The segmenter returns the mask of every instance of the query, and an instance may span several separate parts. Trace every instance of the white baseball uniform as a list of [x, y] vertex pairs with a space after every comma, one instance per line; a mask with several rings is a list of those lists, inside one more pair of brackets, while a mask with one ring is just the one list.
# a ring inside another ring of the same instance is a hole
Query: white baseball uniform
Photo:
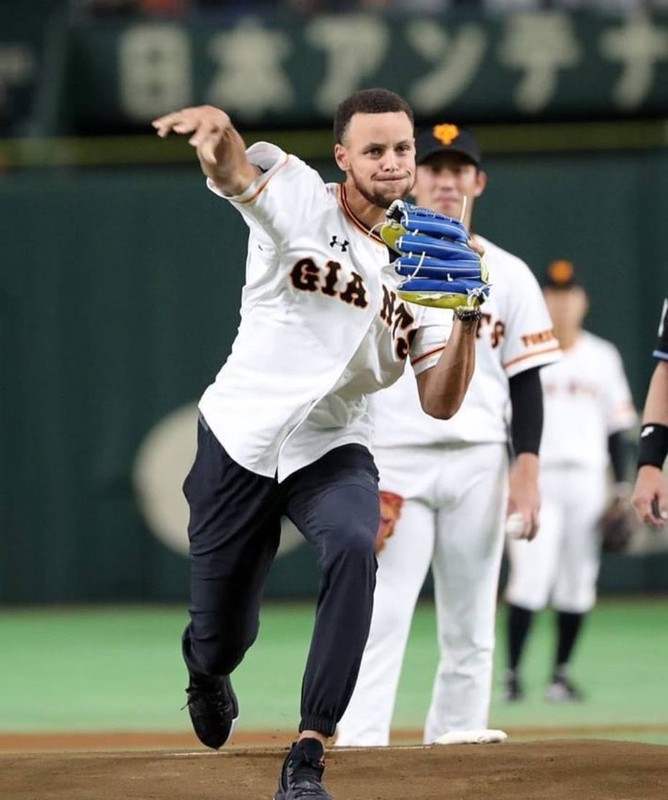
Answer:
[[427, 743], [448, 732], [486, 728], [490, 700], [496, 600], [507, 496], [509, 378], [527, 369], [548, 364], [559, 358], [559, 348], [539, 285], [525, 263], [481, 237], [492, 285], [489, 299], [483, 306], [476, 353], [476, 369], [462, 406], [452, 420], [440, 421], [427, 417], [419, 406], [414, 378], [407, 372], [393, 387], [372, 397], [371, 408], [374, 424], [373, 453], [380, 471], [380, 488], [406, 498], [395, 531], [380, 554], [372, 624], [355, 692], [338, 728], [337, 746], [387, 745], [399, 677], [415, 605], [430, 565], [433, 570], [441, 658], [424, 735]]
[[[278, 477], [279, 482], [338, 446], [354, 443], [369, 446], [370, 426], [365, 395], [393, 383], [402, 373], [408, 356], [416, 374], [436, 364], [453, 323], [447, 311], [403, 303], [391, 289], [399, 279], [388, 266], [389, 253], [381, 239], [364, 228], [349, 211], [341, 184], [325, 184], [318, 174], [301, 160], [268, 143], [257, 143], [248, 149], [248, 160], [265, 170], [242, 195], [227, 198], [241, 212], [249, 228], [249, 245], [239, 330], [228, 359], [198, 405], [211, 430], [236, 463], [257, 474]], [[209, 189], [224, 197], [210, 180]]]
[[582, 331], [574, 346], [564, 351], [562, 360], [541, 372], [544, 396], [544, 424], [541, 448], [541, 471], [540, 482], [542, 502], [539, 534], [533, 542], [509, 541], [510, 573], [505, 597], [510, 604], [536, 611], [550, 604], [555, 610], [573, 613], [585, 613], [594, 607], [600, 559], [600, 539], [596, 526], [607, 502], [608, 436], [631, 427], [636, 423], [636, 415], [620, 355], [614, 345], [586, 331]]

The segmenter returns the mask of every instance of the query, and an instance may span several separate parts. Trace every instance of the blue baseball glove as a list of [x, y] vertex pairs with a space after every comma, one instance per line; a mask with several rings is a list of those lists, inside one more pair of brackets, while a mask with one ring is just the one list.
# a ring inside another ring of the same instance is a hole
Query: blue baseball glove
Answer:
[[380, 235], [384, 242], [400, 256], [391, 265], [402, 278], [396, 290], [401, 298], [413, 303], [444, 308], [476, 308], [485, 301], [489, 293], [487, 268], [481, 256], [469, 247], [470, 236], [464, 225], [455, 219], [397, 199], [387, 211], [387, 220], [380, 229]]

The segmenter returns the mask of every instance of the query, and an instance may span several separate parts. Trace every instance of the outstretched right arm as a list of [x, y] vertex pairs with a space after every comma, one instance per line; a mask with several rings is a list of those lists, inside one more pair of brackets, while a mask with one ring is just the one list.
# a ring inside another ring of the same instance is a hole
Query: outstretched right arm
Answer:
[[244, 141], [225, 112], [212, 106], [197, 106], [183, 109], [163, 116], [151, 122], [159, 136], [163, 138], [172, 132], [185, 135], [190, 134], [189, 144], [195, 148], [203, 173], [226, 195], [232, 197], [243, 193], [260, 173], [260, 169], [248, 160]]

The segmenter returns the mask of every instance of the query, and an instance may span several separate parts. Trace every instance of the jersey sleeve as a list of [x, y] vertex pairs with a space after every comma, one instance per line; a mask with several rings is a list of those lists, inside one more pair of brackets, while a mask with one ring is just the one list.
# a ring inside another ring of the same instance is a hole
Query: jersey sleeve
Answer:
[[664, 299], [659, 325], [657, 342], [652, 355], [659, 360], [668, 361], [668, 298]]
[[417, 329], [410, 348], [409, 358], [414, 372], [417, 376], [422, 372], [435, 366], [451, 333], [453, 322], [453, 312], [446, 309], [439, 309], [422, 306], [412, 306], [416, 311]]
[[292, 235], [295, 230], [304, 231], [304, 221], [313, 217], [313, 210], [319, 206], [327, 196], [326, 185], [316, 171], [295, 156], [286, 153], [280, 148], [267, 142], [258, 142], [247, 149], [248, 160], [263, 171], [241, 195], [227, 196], [208, 178], [207, 185], [211, 191], [230, 202], [242, 215], [251, 230], [269, 237], [278, 246]]
[[633, 427], [637, 420], [637, 416], [633, 403], [632, 396], [625, 373], [621, 356], [619, 352], [614, 345], [610, 345], [608, 356], [609, 361], [608, 368], [609, 374], [605, 384], [607, 389], [606, 404], [606, 423], [609, 435]]
[[513, 273], [503, 284], [505, 307], [503, 311], [505, 326], [501, 355], [502, 366], [509, 378], [528, 369], [547, 365], [556, 361], [561, 357], [560, 347], [553, 330], [552, 322], [538, 282], [526, 264], [518, 259], [514, 265]]

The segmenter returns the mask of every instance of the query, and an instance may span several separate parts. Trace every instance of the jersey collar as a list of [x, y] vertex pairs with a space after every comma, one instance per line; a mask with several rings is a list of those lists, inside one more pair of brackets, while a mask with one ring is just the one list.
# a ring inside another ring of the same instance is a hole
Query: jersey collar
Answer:
[[345, 188], [344, 184], [338, 184], [338, 194], [339, 202], [345, 214], [349, 218], [353, 225], [370, 238], [376, 242], [384, 246], [385, 244], [379, 236], [365, 225], [354, 215], [349, 206], [347, 200]]

